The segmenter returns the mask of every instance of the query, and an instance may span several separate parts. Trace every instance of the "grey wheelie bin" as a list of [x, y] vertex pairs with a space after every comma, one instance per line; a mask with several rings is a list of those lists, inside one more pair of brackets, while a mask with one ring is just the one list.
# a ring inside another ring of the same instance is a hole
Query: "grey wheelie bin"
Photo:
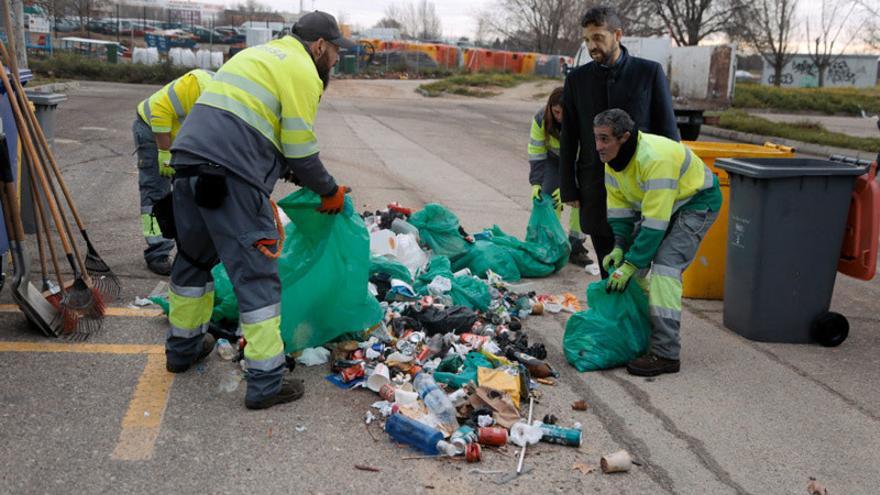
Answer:
[[768, 342], [799, 343], [817, 342], [827, 346], [840, 345], [848, 334], [849, 324], [844, 316], [829, 311], [851, 196], [856, 178], [866, 173], [867, 167], [819, 159], [785, 158], [758, 158], [754, 159], [717, 159], [716, 166], [727, 171], [730, 177], [731, 193], [723, 322], [726, 327], [751, 340]]

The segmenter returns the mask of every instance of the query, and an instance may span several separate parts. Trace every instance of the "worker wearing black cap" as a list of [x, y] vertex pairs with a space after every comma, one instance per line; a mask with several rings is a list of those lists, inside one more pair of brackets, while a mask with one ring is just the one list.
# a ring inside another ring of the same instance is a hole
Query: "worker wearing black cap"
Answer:
[[279, 231], [269, 198], [279, 177], [296, 182], [322, 196], [318, 211], [334, 215], [343, 209], [346, 187], [337, 184], [321, 162], [314, 126], [319, 102], [341, 50], [355, 45], [343, 37], [333, 16], [317, 11], [304, 15], [293, 29], [293, 34], [240, 52], [223, 65], [201, 95], [183, 125], [172, 147], [172, 165], [176, 171], [173, 193], [178, 249], [171, 276], [169, 321], [171, 325], [166, 342], [167, 370], [182, 373], [211, 352], [211, 339], [205, 337], [213, 305], [213, 282], [210, 269], [218, 259], [224, 263], [233, 284], [240, 308], [240, 326], [247, 343], [244, 352], [247, 369], [246, 407], [258, 410], [298, 399], [305, 392], [301, 381], [284, 378], [285, 358], [280, 329], [281, 287], [274, 252], [278, 250]]

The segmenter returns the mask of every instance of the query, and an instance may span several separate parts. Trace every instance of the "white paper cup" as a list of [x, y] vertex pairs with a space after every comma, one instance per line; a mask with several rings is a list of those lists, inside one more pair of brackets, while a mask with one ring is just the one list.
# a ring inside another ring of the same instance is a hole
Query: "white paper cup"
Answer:
[[630, 470], [632, 466], [632, 461], [628, 451], [623, 450], [607, 455], [601, 458], [601, 462], [600, 463], [602, 471], [607, 474], [618, 472], [626, 472]]
[[383, 385], [390, 383], [390, 373], [388, 367], [382, 363], [378, 363], [373, 372], [367, 380], [367, 388], [378, 393], [381, 389]]

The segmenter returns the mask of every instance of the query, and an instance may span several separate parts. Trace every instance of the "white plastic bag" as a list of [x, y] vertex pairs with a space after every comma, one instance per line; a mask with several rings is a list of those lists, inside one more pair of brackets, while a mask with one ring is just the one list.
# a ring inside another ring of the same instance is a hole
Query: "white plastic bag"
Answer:
[[397, 259], [409, 269], [411, 275], [414, 277], [419, 270], [427, 264], [428, 260], [427, 254], [420, 248], [416, 239], [412, 234], [398, 234], [396, 237], [397, 250], [396, 255]]
[[328, 363], [331, 354], [329, 350], [323, 347], [318, 347], [314, 348], [308, 348], [303, 350], [301, 354], [296, 360], [296, 362], [307, 366], [314, 366]]
[[543, 433], [539, 426], [531, 425], [524, 422], [518, 422], [510, 428], [510, 441], [520, 447], [524, 447], [526, 444], [531, 445], [537, 444], [541, 440]]

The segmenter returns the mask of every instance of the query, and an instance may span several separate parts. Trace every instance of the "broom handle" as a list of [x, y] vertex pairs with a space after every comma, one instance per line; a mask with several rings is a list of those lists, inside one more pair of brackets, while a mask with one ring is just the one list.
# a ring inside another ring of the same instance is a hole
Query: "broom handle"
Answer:
[[[24, 120], [12, 87], [7, 76], [6, 71], [0, 68], [0, 79], [7, 94], [15, 119], [18, 129], [22, 137], [21, 141], [31, 162], [31, 168], [35, 169], [44, 190], [49, 190], [46, 177], [41, 167], [36, 166], [36, 156], [26, 122]], [[46, 194], [49, 201], [49, 207], [66, 255], [71, 258], [73, 254], [64, 223], [59, 213], [58, 206], [54, 198]], [[20, 217], [16, 218], [14, 214], [13, 223], [15, 223], [16, 233], [20, 240], [24, 240], [24, 233]], [[18, 206], [13, 204], [14, 213], [18, 212]], [[15, 193], [14, 185], [12, 185], [13, 194]], [[7, 190], [11, 186], [7, 185]], [[13, 199], [18, 198], [14, 195]]]
[[[50, 234], [47, 221], [39, 192], [33, 177], [32, 176], [31, 183], [32, 193], [36, 207], [38, 221], [37, 230], [37, 238], [39, 243], [41, 229], [44, 232], [46, 241], [54, 270], [61, 290], [65, 290], [64, 282]], [[45, 266], [45, 260], [41, 259], [41, 261]], [[48, 270], [44, 266], [44, 271]]]
[[[66, 201], [72, 213], [78, 227], [81, 231], [85, 230], [84, 224], [72, 199], [71, 195], [49, 146], [48, 141], [38, 123], [34, 112], [29, 105], [25, 105], [27, 116], [34, 130], [33, 134], [37, 137], [39, 146], [43, 149], [44, 153], [59, 184]], [[5, 45], [0, 39], [0, 54], [10, 65], [12, 69], [13, 80], [22, 97], [26, 98], [18, 76], [17, 63], [13, 57], [10, 57]], [[10, 39], [10, 49], [14, 48]], [[5, 19], [8, 21], [8, 14]]]
[[[43, 236], [38, 218], [35, 211], [35, 220], [36, 226], [35, 230], [36, 236], [36, 240], [40, 262], [42, 279], [45, 282], [48, 278], [48, 271], [43, 242]], [[34, 186], [34, 180], [33, 173], [29, 171], [31, 186], [31, 192], [35, 205], [39, 205], [40, 199]]]

